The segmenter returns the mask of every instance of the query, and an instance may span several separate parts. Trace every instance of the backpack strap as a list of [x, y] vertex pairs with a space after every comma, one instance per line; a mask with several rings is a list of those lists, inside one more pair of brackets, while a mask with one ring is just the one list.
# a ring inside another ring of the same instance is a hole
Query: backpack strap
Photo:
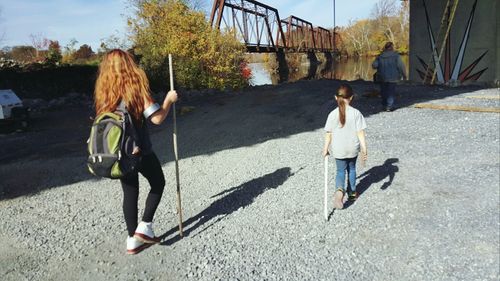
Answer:
[[[129, 135], [133, 138], [137, 146], [139, 147], [141, 146], [140, 142], [140, 138], [139, 136], [131, 115], [130, 114], [127, 109], [126, 106], [125, 102], [122, 100], [119, 104], [117, 108], [117, 110], [121, 112], [123, 114], [125, 122], [124, 123], [125, 128], [124, 129], [127, 133]], [[122, 141], [125, 141], [125, 138], [123, 138]]]
[[120, 111], [128, 113], [128, 111], [127, 111], [125, 102], [122, 100], [121, 100], [117, 108], [117, 110], [121, 110]]

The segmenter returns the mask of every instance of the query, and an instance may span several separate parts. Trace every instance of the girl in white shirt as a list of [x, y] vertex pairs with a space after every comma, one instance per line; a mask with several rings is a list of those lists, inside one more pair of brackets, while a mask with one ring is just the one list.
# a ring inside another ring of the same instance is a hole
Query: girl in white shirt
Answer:
[[[328, 155], [332, 154], [336, 161], [336, 190], [334, 194], [334, 209], [343, 209], [343, 198], [347, 189], [350, 201], [355, 201], [358, 195], [356, 191], [356, 162], [359, 152], [361, 151], [363, 161], [367, 161], [367, 150], [365, 138], [365, 132], [366, 124], [363, 115], [356, 109], [350, 106], [353, 98], [353, 92], [351, 87], [347, 84], [342, 84], [339, 88], [335, 96], [338, 107], [330, 113], [327, 120], [324, 128], [326, 132], [323, 153], [323, 157], [327, 157]], [[345, 183], [346, 174], [347, 170], [347, 187]]]

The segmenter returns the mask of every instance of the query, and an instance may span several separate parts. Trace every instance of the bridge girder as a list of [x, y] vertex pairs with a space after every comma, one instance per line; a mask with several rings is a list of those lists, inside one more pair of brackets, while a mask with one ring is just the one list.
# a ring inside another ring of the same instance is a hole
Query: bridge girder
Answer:
[[220, 29], [223, 25], [225, 29], [231, 30], [238, 39], [244, 42], [249, 52], [276, 52], [280, 50], [284, 50], [294, 52], [312, 52], [316, 51], [327, 52], [334, 52], [331, 32], [325, 28], [319, 27], [314, 27], [312, 23], [292, 15], [282, 20], [277, 9], [254, 0], [214, 0], [213, 6], [210, 18], [212, 27]]

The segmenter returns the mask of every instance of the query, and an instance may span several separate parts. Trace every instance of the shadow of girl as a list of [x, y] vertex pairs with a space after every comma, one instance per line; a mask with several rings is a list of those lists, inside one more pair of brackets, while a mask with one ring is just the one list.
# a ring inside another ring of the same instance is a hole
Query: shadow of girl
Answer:
[[372, 185], [378, 182], [382, 181], [388, 177], [388, 181], [384, 182], [380, 189], [384, 190], [387, 189], [392, 183], [395, 177], [395, 175], [399, 170], [398, 166], [394, 165], [400, 160], [397, 158], [390, 158], [385, 161], [382, 165], [373, 167], [367, 171], [362, 174], [358, 176], [358, 179], [362, 178], [356, 187], [356, 189], [360, 195], [368, 189]]
[[[399, 167], [394, 164], [399, 162], [399, 158], [389, 158], [381, 165], [373, 167], [356, 178], [361, 179], [356, 186], [356, 190], [360, 196], [371, 186], [376, 183], [380, 182], [387, 178], [389, 179], [381, 185], [381, 189], [384, 190], [388, 188], [392, 183], [395, 177], [395, 174], [399, 171]], [[353, 202], [347, 201], [343, 208], [348, 208]]]
[[[183, 222], [185, 236], [189, 236], [191, 232], [202, 226], [211, 220], [216, 219], [203, 229], [196, 234], [199, 234], [237, 210], [248, 206], [254, 202], [256, 198], [269, 189], [274, 189], [282, 185], [289, 177], [294, 175], [289, 167], [282, 168], [258, 178], [254, 179], [239, 186], [233, 187], [211, 197], [217, 197], [227, 193], [224, 197], [220, 198], [215, 201], [203, 211]], [[162, 242], [161, 245], [171, 245], [180, 239], [179, 235], [176, 236]], [[162, 240], [176, 232], [179, 228], [175, 227], [160, 236]]]

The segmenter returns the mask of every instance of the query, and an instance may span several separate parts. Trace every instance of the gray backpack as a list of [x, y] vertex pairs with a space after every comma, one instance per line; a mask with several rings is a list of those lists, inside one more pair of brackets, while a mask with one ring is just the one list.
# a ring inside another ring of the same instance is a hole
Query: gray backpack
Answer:
[[93, 123], [88, 141], [88, 149], [89, 155], [87, 161], [87, 165], [90, 172], [97, 176], [114, 179], [118, 179], [137, 171], [141, 159], [140, 154], [134, 156], [133, 152], [136, 148], [140, 147], [138, 135], [131, 117], [122, 101], [115, 112], [106, 112], [97, 116]]

